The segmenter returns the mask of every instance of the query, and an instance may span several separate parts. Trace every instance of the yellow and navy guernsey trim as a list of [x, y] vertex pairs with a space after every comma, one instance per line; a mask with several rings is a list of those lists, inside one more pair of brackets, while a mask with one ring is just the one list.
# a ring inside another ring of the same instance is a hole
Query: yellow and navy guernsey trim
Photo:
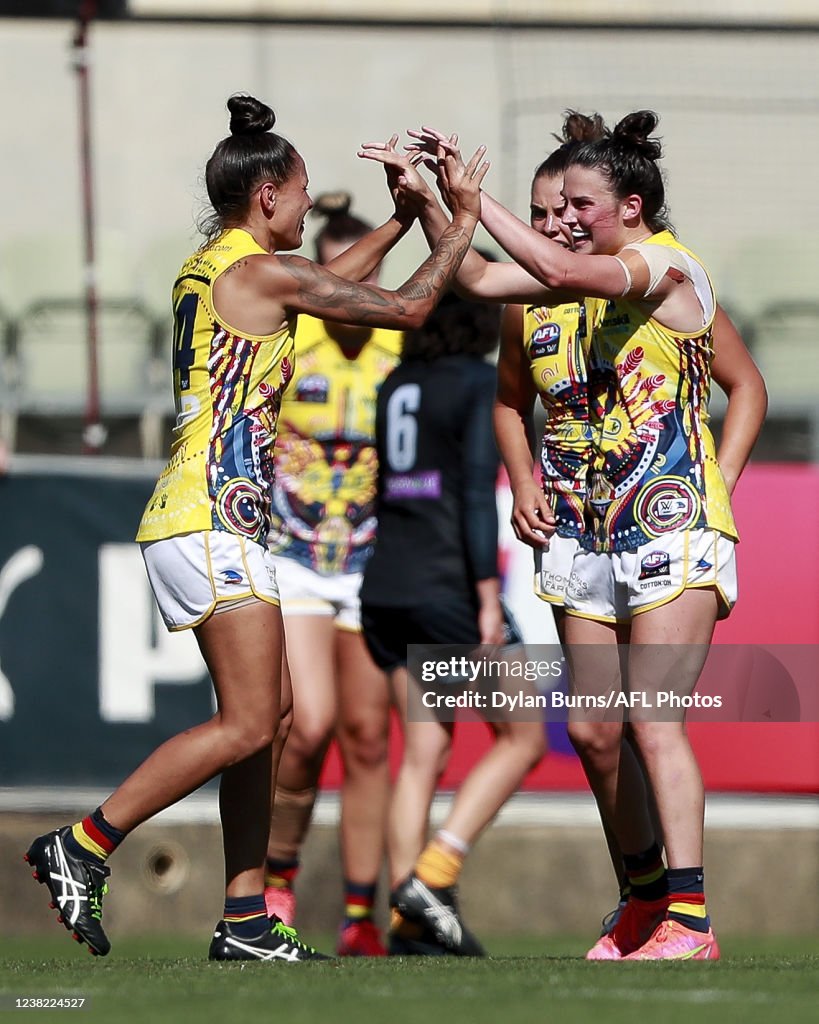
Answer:
[[541, 483], [557, 521], [556, 532], [562, 537], [579, 538], [585, 530], [586, 474], [591, 455], [592, 434], [589, 421], [587, 374], [586, 367], [591, 309], [600, 300], [593, 299], [554, 306], [525, 306], [523, 316], [523, 343], [533, 382], [545, 412], [545, 422], [541, 445]]
[[717, 462], [714, 441], [708, 426], [714, 301], [712, 284], [700, 261], [666, 230], [652, 236], [646, 243], [674, 248], [687, 255], [692, 281], [710, 315], [702, 329], [691, 333], [671, 330], [656, 321], [637, 303], [623, 299], [605, 302], [599, 324], [593, 329], [589, 354], [589, 410], [595, 449], [587, 476], [589, 508], [594, 528], [580, 539], [583, 546], [600, 551], [629, 550], [678, 530], [710, 528], [736, 540], [737, 535], [726, 486]]
[[269, 543], [271, 550], [325, 576], [363, 571], [374, 541], [377, 462], [375, 443], [375, 417], [377, 394], [384, 379], [399, 363], [403, 337], [400, 332], [372, 328], [362, 346], [348, 355], [320, 319], [301, 315], [295, 337], [296, 371], [282, 402], [275, 454], [276, 472]]
[[213, 286], [217, 278], [242, 258], [266, 253], [245, 230], [233, 229], [222, 234], [214, 243], [192, 255], [183, 265], [173, 288], [174, 336], [174, 392], [177, 415], [170, 460], [161, 475], [140, 523], [137, 541], [148, 542], [197, 531], [226, 531], [264, 545], [270, 522], [270, 493], [274, 475], [273, 450], [282, 396], [293, 373], [295, 320], [272, 336], [243, 335], [221, 319], [214, 309]]

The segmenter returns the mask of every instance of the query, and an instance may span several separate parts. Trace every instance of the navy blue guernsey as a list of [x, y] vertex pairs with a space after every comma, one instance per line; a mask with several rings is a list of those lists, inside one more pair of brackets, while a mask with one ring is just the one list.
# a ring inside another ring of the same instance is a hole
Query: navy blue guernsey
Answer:
[[378, 457], [378, 525], [373, 555], [367, 564], [361, 594], [362, 601], [371, 605], [411, 607], [454, 597], [464, 598], [477, 606], [476, 581], [497, 576], [497, 511], [495, 491], [499, 459], [491, 425], [496, 382], [495, 369], [477, 356], [454, 355], [427, 362], [416, 360], [402, 362], [386, 379], [378, 394], [376, 417], [376, 445]]

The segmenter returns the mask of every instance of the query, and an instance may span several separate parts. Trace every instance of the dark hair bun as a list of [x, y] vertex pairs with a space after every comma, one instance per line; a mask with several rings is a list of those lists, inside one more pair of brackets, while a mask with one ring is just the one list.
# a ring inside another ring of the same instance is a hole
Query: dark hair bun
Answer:
[[564, 122], [561, 140], [565, 143], [578, 142], [578, 143], [593, 142], [602, 138], [606, 132], [604, 120], [600, 114], [585, 115], [570, 109], [564, 112]]
[[322, 193], [315, 198], [312, 212], [330, 218], [336, 216], [344, 216], [349, 212], [352, 202], [352, 194], [342, 190]]
[[230, 115], [230, 131], [232, 135], [247, 135], [264, 133], [272, 129], [275, 124], [275, 113], [270, 107], [250, 95], [238, 94], [228, 98], [227, 105]]
[[651, 160], [659, 159], [662, 154], [662, 147], [659, 139], [649, 137], [656, 128], [659, 122], [659, 116], [652, 111], [642, 110], [630, 114], [623, 118], [614, 128], [612, 134], [613, 141], [623, 146], [629, 147]]

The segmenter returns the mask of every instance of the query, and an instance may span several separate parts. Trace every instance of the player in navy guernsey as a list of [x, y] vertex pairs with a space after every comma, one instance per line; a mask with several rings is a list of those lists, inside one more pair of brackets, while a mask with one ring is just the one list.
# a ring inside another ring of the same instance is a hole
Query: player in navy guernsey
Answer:
[[410, 688], [419, 686], [407, 673], [407, 644], [503, 644], [513, 634], [501, 603], [497, 556], [497, 515], [495, 494], [498, 460], [492, 429], [495, 371], [483, 358], [498, 342], [499, 308], [446, 296], [425, 326], [407, 335], [401, 365], [386, 378], [379, 393], [376, 417], [379, 523], [373, 555], [366, 568], [361, 592], [363, 633], [376, 663], [390, 674], [396, 700], [404, 718], [405, 749], [391, 804], [388, 832], [393, 912], [389, 944], [391, 953], [482, 955], [484, 950], [460, 920], [454, 889], [469, 847], [544, 753], [543, 730], [538, 722], [494, 722], [495, 748], [475, 766], [457, 794], [443, 828], [426, 844], [430, 802], [450, 751], [454, 723], [409, 720]]

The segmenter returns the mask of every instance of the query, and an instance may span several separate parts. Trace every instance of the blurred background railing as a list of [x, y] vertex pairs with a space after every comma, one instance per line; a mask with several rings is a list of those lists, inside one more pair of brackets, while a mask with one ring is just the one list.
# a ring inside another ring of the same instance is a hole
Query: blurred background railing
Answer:
[[[671, 6], [657, 2], [575, 3], [474, 0], [406, 0], [387, 6], [367, 0], [252, 0], [133, 0], [99, 4], [90, 33], [91, 115], [100, 363], [100, 397], [106, 453], [155, 456], [166, 451], [170, 419], [169, 291], [179, 263], [199, 243], [194, 223], [202, 205], [201, 169], [214, 144], [227, 130], [225, 98], [236, 90], [252, 91], [275, 106], [279, 128], [305, 155], [313, 189], [348, 188], [363, 216], [385, 217], [390, 207], [378, 168], [355, 158], [358, 143], [425, 122], [460, 132], [465, 149], [485, 142], [494, 165], [486, 186], [520, 215], [526, 216], [530, 173], [551, 145], [565, 107], [601, 111], [609, 121], [632, 109], [649, 106], [660, 112], [672, 219], [681, 237], [711, 268], [721, 300], [740, 328], [768, 379], [772, 405], [756, 459], [800, 462], [819, 458], [817, 329], [819, 325], [819, 195], [814, 184], [819, 152], [819, 11], [810, 0], [787, 0], [763, 9], [753, 0], [688, 0]], [[21, 4], [0, 0], [0, 14], [57, 14], [57, 18], [0, 17], [6, 158], [0, 166], [0, 187], [7, 198], [0, 252], [0, 427], [5, 445], [21, 452], [83, 451], [80, 414], [85, 402], [83, 225], [76, 89], [71, 49], [77, 0]], [[417, 228], [388, 259], [386, 283], [396, 283], [424, 256], [425, 244]], [[717, 422], [724, 406], [718, 395], [712, 404]]]

